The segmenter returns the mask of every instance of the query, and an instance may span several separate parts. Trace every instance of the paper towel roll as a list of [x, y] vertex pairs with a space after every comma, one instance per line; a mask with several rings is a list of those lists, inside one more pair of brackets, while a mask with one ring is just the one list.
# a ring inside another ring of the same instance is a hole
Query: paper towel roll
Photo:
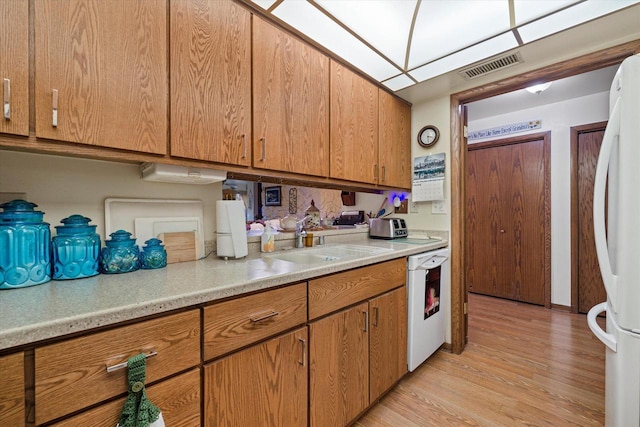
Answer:
[[243, 200], [218, 200], [216, 203], [216, 224], [217, 246], [217, 255], [220, 257], [231, 257], [240, 258], [246, 256], [248, 253], [246, 228], [245, 219], [245, 206]]

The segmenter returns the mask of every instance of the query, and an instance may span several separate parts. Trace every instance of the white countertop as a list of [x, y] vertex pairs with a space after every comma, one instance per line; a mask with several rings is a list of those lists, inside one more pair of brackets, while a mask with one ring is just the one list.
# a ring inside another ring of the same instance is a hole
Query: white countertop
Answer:
[[[45, 284], [24, 288], [0, 291], [0, 350], [37, 342], [43, 340], [195, 305], [259, 290], [291, 283], [444, 247], [448, 244], [447, 240], [422, 244], [412, 244], [364, 238], [351, 243], [387, 249], [384, 253], [374, 253], [364, 256], [352, 256], [316, 265], [296, 264], [260, 254], [252, 254], [245, 258], [225, 261], [212, 254], [198, 261], [170, 264], [166, 268], [154, 270], [140, 270], [131, 273], [111, 275], [103, 274], [89, 278], [64, 281], [52, 281]], [[294, 251], [314, 250], [319, 247], [289, 250]], [[322, 246], [329, 249], [333, 244]]]

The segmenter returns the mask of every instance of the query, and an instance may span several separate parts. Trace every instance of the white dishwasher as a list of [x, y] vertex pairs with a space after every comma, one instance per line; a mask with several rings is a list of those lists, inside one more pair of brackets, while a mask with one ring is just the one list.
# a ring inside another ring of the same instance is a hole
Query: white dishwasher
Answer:
[[408, 328], [407, 339], [408, 349], [407, 354], [409, 371], [413, 371], [440, 347], [445, 342], [446, 324], [445, 320], [448, 312], [450, 291], [449, 249], [445, 248], [410, 256], [408, 257], [407, 268]]

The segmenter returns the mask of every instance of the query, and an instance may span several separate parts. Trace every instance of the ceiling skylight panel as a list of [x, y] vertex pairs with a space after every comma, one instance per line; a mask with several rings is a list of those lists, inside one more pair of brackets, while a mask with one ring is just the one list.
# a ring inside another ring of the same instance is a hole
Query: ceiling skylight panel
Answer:
[[404, 67], [408, 39], [412, 21], [416, 6], [418, 0], [385, 1], [373, 0], [316, 0], [317, 4], [361, 37], [400, 67]]
[[405, 74], [402, 74], [382, 82], [386, 87], [394, 91], [396, 91], [415, 84], [415, 82]]
[[443, 74], [503, 52], [518, 46], [517, 40], [510, 31], [501, 35], [488, 40], [418, 68], [409, 72], [412, 77], [421, 82], [437, 76]]
[[514, 0], [515, 21], [516, 25], [520, 25], [524, 23], [556, 11], [561, 9], [566, 6], [579, 1], [580, 0], [548, 0], [544, 1], [536, 0]]
[[536, 21], [518, 28], [518, 31], [522, 38], [524, 43], [527, 43], [572, 27], [631, 5], [639, 2], [638, 1], [620, 0], [590, 0], [578, 4], [562, 11]]
[[416, 67], [508, 30], [510, 25], [508, 0], [461, 0], [457, 1], [437, 0], [422, 1], [415, 25], [410, 53], [409, 68]]
[[379, 81], [389, 78], [398, 74], [399, 70], [352, 35], [309, 3], [305, 1], [284, 1], [273, 10], [274, 15], [334, 53]]

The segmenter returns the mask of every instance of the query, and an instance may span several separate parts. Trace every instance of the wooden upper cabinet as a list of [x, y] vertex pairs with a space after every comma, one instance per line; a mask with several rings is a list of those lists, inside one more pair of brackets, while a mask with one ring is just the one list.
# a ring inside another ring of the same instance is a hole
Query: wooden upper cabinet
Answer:
[[28, 30], [29, 22], [29, 2], [18, 0], [0, 1], [0, 100], [3, 106], [0, 118], [0, 133], [8, 133], [28, 136], [29, 130], [29, 50], [28, 42], [29, 36]]
[[254, 125], [253, 146], [253, 167], [327, 177], [329, 173], [329, 58], [300, 40], [277, 28], [255, 15], [253, 21], [253, 121]]
[[379, 94], [379, 132], [380, 168], [379, 185], [407, 189], [411, 188], [411, 142], [410, 138], [411, 126], [411, 106], [403, 101], [380, 89]]
[[193, 1], [180, 0], [171, 2], [171, 154], [175, 156], [245, 166], [251, 165], [251, 17], [249, 11], [230, 0], [215, 0]]
[[330, 169], [330, 177], [360, 182], [377, 184], [378, 152], [378, 87], [348, 69], [335, 61], [331, 61], [331, 69], [330, 150], [331, 154]]
[[167, 142], [168, 69], [167, 58], [167, 4], [165, 0], [70, 0], [66, 1], [48, 0], [36, 0], [35, 5], [35, 84], [36, 136], [46, 138], [150, 153], [165, 154]]

